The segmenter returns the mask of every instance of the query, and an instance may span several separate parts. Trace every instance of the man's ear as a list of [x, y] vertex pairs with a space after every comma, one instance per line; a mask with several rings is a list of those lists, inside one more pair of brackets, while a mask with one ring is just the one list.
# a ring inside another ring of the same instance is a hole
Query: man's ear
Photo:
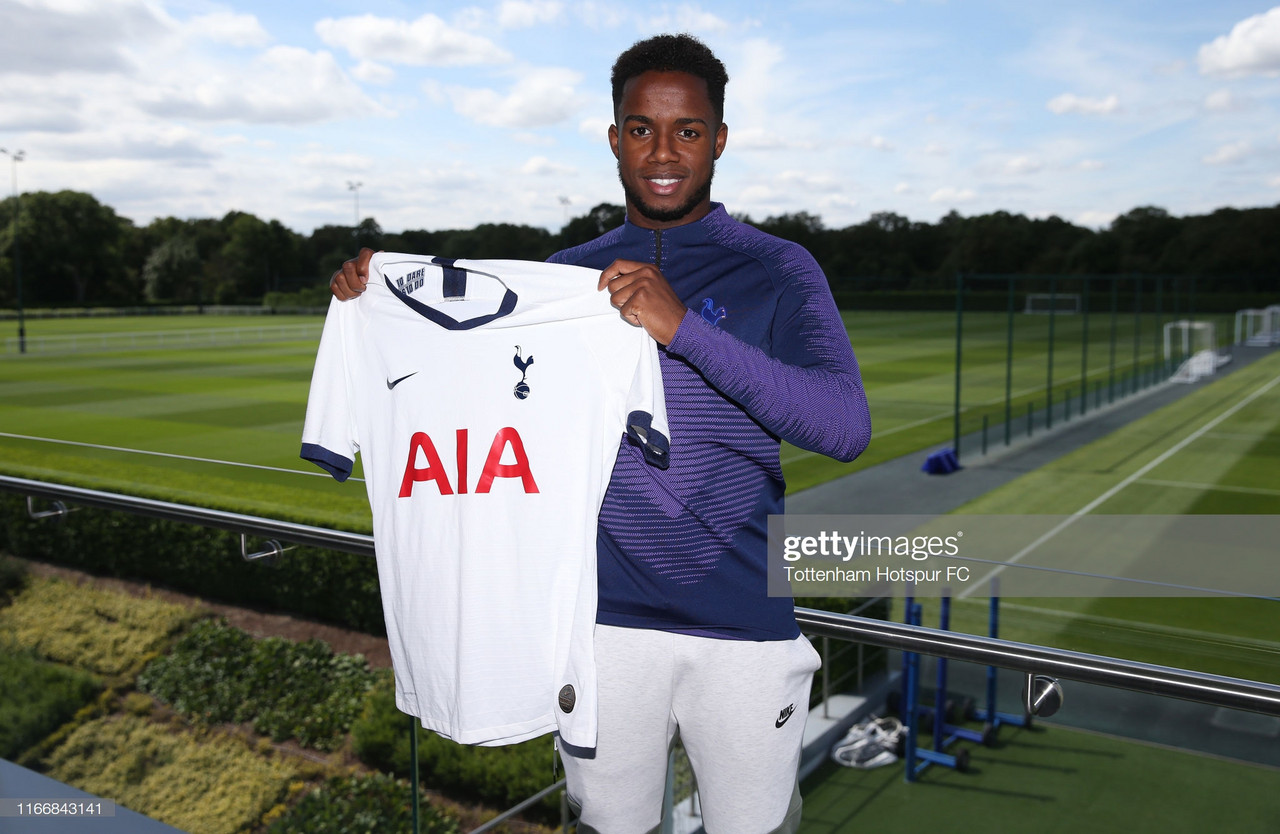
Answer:
[[608, 132], [608, 136], [612, 152], [616, 159], [620, 159], [619, 150], [619, 133], [616, 125], [610, 125]]
[[722, 122], [716, 132], [715, 149], [714, 159], [719, 159], [725, 148], [727, 140], [728, 130], [727, 125]]

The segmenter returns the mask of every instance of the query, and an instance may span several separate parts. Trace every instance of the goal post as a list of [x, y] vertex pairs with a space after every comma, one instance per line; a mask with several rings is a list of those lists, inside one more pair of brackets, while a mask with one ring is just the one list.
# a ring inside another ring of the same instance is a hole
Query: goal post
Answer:
[[1208, 321], [1192, 321], [1184, 319], [1175, 321], [1165, 322], [1163, 330], [1165, 359], [1186, 357], [1205, 350], [1216, 351], [1216, 330], [1214, 324]]
[[1171, 377], [1171, 381], [1190, 383], [1215, 373], [1217, 368], [1222, 362], [1217, 353], [1216, 330], [1213, 322], [1184, 320], [1166, 322], [1163, 329], [1164, 343], [1164, 356], [1166, 360], [1180, 360], [1179, 367]]
[[1024, 313], [1041, 315], [1056, 314], [1079, 314], [1082, 308], [1081, 303], [1081, 293], [1027, 293], [1025, 297]]
[[1238, 310], [1235, 319], [1235, 344], [1266, 347], [1280, 344], [1280, 305], [1273, 305], [1262, 309], [1255, 308]]

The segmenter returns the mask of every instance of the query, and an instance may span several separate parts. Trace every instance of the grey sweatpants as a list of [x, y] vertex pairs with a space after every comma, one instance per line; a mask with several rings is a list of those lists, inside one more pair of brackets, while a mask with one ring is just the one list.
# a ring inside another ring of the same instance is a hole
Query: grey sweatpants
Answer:
[[653, 630], [596, 626], [595, 649], [598, 676], [599, 734], [594, 751], [561, 746], [570, 799], [581, 809], [580, 831], [610, 834], [645, 834], [659, 827], [669, 751], [677, 730], [695, 773], [705, 828], [708, 834], [765, 834], [794, 830], [799, 820], [799, 797], [796, 780], [812, 678], [821, 661], [805, 637], [787, 641], [740, 641], [691, 636]]

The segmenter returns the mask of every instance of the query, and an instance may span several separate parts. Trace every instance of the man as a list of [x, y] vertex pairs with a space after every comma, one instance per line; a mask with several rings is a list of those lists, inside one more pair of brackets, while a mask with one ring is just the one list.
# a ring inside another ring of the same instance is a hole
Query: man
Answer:
[[[712, 834], [754, 834], [796, 830], [801, 806], [796, 778], [811, 681], [820, 661], [795, 624], [791, 599], [768, 597], [766, 587], [767, 518], [784, 511], [779, 439], [848, 462], [870, 442], [870, 420], [856, 360], [822, 272], [807, 251], [733, 220], [709, 195], [714, 169], [729, 134], [722, 117], [726, 69], [709, 49], [692, 37], [662, 35], [639, 42], [617, 59], [612, 77], [615, 122], [608, 134], [625, 194], [627, 222], [594, 241], [559, 253], [551, 261], [601, 269], [599, 284], [625, 319], [643, 328], [662, 346], [661, 363], [671, 435], [670, 464], [666, 471], [647, 466], [637, 447], [623, 440], [600, 515], [598, 548], [599, 604], [595, 641], [599, 680], [599, 734], [595, 749], [562, 748], [570, 797], [581, 806], [581, 832], [640, 834], [658, 829], [668, 753], [677, 731], [695, 772], [706, 830]], [[335, 274], [330, 285], [339, 299], [362, 291], [370, 252], [364, 251]]]

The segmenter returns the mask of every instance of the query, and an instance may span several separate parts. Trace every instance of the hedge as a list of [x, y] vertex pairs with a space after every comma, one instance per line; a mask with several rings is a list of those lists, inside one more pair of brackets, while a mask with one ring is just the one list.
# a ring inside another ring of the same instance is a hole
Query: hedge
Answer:
[[[323, 785], [312, 790], [290, 810], [272, 819], [265, 834], [292, 834], [297, 831], [312, 834], [355, 834], [359, 832], [406, 832], [412, 830], [412, 790], [408, 783], [383, 774], [336, 776]], [[459, 830], [457, 822], [428, 804], [420, 803], [418, 831], [422, 834], [456, 834]]]
[[[419, 778], [428, 787], [453, 797], [501, 807], [510, 807], [532, 796], [553, 782], [554, 753], [551, 738], [543, 737], [517, 744], [498, 747], [486, 747], [462, 745], [418, 728]], [[354, 752], [370, 767], [403, 777], [410, 776], [410, 737], [414, 721], [395, 707], [393, 681], [390, 672], [384, 672], [366, 700], [364, 712], [351, 728]], [[546, 799], [541, 807], [543, 819], [556, 821], [559, 817], [558, 797]]]
[[122, 806], [194, 834], [234, 834], [251, 829], [287, 793], [290, 783], [298, 777], [297, 767], [286, 760], [262, 757], [234, 738], [177, 731], [132, 715], [101, 718], [78, 727], [44, 762], [47, 775], [98, 796], [111, 797]]
[[12, 651], [0, 647], [0, 759], [16, 760], [24, 752], [73, 718], [80, 709], [90, 703], [102, 689], [101, 682], [86, 673], [40, 660], [32, 652]]
[[47, 658], [108, 677], [133, 677], [149, 657], [165, 647], [170, 637], [200, 615], [189, 608], [151, 598], [139, 598], [46, 578], [32, 580], [10, 605], [0, 610], [0, 628], [18, 645]]
[[195, 624], [167, 655], [154, 660], [138, 677], [138, 688], [170, 704], [182, 715], [202, 723], [251, 722], [255, 732], [279, 741], [293, 738], [303, 745], [322, 750], [334, 750], [342, 745], [349, 728], [364, 707], [364, 698], [375, 680], [366, 660], [362, 656], [336, 654], [320, 639], [295, 642], [279, 637], [256, 638], [221, 621], [206, 621]]
[[293, 548], [273, 566], [242, 559], [240, 536], [231, 532], [86, 507], [57, 520], [33, 520], [28, 517], [24, 498], [0, 495], [0, 547], [17, 556], [77, 568], [94, 574], [146, 581], [228, 604], [287, 611], [301, 616], [376, 635], [385, 633], [375, 560], [370, 557], [306, 547]]

